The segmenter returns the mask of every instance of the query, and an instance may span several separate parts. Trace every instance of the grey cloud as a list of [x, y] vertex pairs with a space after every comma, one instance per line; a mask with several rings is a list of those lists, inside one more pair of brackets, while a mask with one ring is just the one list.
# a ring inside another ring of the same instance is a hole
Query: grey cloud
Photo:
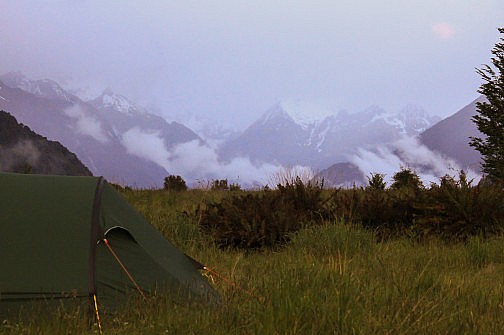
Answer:
[[257, 166], [251, 163], [248, 158], [240, 157], [236, 158], [229, 162], [223, 162], [219, 161], [215, 149], [207, 145], [203, 145], [197, 140], [176, 145], [174, 148], [167, 149], [159, 135], [155, 132], [149, 133], [142, 131], [135, 126], [123, 134], [122, 138], [122, 142], [129, 153], [154, 162], [163, 167], [171, 174], [180, 175], [189, 181], [216, 179], [227, 179], [231, 181], [250, 185], [258, 183], [266, 186], [269, 177], [277, 171], [280, 167], [272, 164], [264, 164]]
[[0, 161], [0, 170], [5, 171], [10, 171], [17, 164], [21, 162], [28, 164], [30, 166], [35, 166], [38, 162], [41, 154], [39, 150], [35, 147], [32, 141], [28, 140], [21, 140], [13, 146], [9, 148], [5, 148], [0, 145], [0, 155], [2, 158]]
[[90, 136], [102, 143], [108, 143], [108, 138], [105, 132], [102, 127], [101, 122], [95, 118], [87, 114], [77, 103], [68, 108], [63, 112], [68, 116], [76, 120], [76, 131], [84, 135]]
[[[425, 146], [419, 143], [415, 137], [406, 137], [387, 146], [383, 145], [378, 146], [372, 149], [359, 149], [357, 154], [349, 158], [352, 163], [356, 165], [365, 176], [369, 176], [372, 173], [382, 173], [386, 175], [386, 180], [390, 183], [393, 175], [403, 167], [411, 168], [417, 172], [426, 186], [432, 183], [438, 183], [440, 178], [446, 174], [450, 174], [456, 177], [461, 169], [453, 160], [429, 149]], [[479, 180], [482, 176], [472, 170], [466, 171], [469, 178]]]

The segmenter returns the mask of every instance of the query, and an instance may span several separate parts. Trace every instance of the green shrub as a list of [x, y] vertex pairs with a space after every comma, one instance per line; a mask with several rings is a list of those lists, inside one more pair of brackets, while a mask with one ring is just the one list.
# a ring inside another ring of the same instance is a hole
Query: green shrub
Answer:
[[384, 174], [376, 173], [372, 173], [370, 177], [367, 177], [368, 181], [368, 185], [365, 190], [369, 190], [380, 191], [385, 190], [386, 186], [386, 182], [384, 180], [385, 175]]
[[347, 222], [351, 222], [355, 224], [359, 224], [365, 228], [375, 231], [378, 237], [385, 237], [409, 234], [415, 217], [420, 213], [417, 204], [422, 197], [420, 192], [410, 187], [402, 187], [397, 189], [390, 189], [384, 190], [355, 188], [350, 190], [345, 190], [339, 189], [332, 192], [328, 206], [331, 210], [332, 215]]
[[408, 169], [404, 169], [394, 175], [394, 182], [390, 189], [380, 189], [379, 176], [375, 175], [368, 179], [378, 182], [373, 187], [369, 186], [364, 189], [356, 188], [348, 190], [338, 189], [332, 192], [328, 207], [334, 217], [363, 226], [376, 232], [379, 238], [404, 235], [416, 240], [431, 236], [438, 236], [447, 240], [464, 240], [471, 236], [481, 235], [485, 237], [496, 235], [504, 231], [504, 189], [502, 183], [484, 181], [476, 186], [472, 186], [472, 181], [467, 180], [466, 174], [461, 170], [458, 180], [448, 175], [441, 178], [439, 185], [434, 184], [429, 188], [424, 188], [417, 175]]
[[241, 190], [241, 186], [237, 183], [231, 183], [229, 186], [229, 190], [232, 191], [239, 191]]
[[403, 167], [399, 172], [395, 173], [392, 178], [393, 182], [391, 186], [392, 189], [397, 189], [408, 188], [417, 191], [423, 189], [423, 185], [419, 177], [415, 172], [408, 168]]
[[214, 190], [229, 190], [228, 181], [227, 179], [224, 179], [220, 180], [213, 180], [212, 186], [211, 189]]
[[177, 176], [173, 175], [170, 175], [164, 179], [164, 189], [166, 190], [178, 192], [187, 190], [187, 186], [186, 183], [182, 177], [178, 175]]
[[337, 189], [331, 194], [329, 206], [333, 215], [347, 222], [359, 224], [368, 229], [375, 231], [378, 237], [382, 238], [386, 237], [412, 234], [415, 216], [421, 215], [422, 207], [418, 205], [423, 201], [424, 187], [417, 174], [409, 169], [403, 168], [393, 175], [391, 188], [387, 189], [383, 174], [375, 173], [368, 177], [369, 185], [364, 189], [355, 187], [350, 190]]
[[458, 181], [449, 176], [442, 177], [439, 185], [433, 185], [426, 193], [425, 201], [422, 205], [423, 215], [416, 218], [415, 223], [422, 235], [435, 234], [450, 240], [464, 240], [471, 236], [481, 235], [486, 237], [502, 232], [504, 227], [504, 193], [502, 183], [481, 183], [475, 186], [467, 179], [465, 173], [461, 171]]
[[349, 222], [360, 223], [358, 216], [359, 208], [361, 207], [362, 199], [364, 195], [364, 190], [355, 187], [352, 189], [342, 189], [340, 188], [332, 190], [328, 201], [326, 206], [331, 214], [331, 216], [339, 220], [344, 220], [342, 221]]
[[249, 249], [260, 249], [266, 247], [273, 247], [283, 244], [289, 240], [289, 233], [294, 232], [311, 223], [316, 222], [324, 215], [323, 208], [322, 189], [320, 185], [305, 185], [299, 178], [292, 184], [288, 183], [284, 186], [279, 185], [277, 190], [266, 190], [232, 195], [224, 198], [219, 202], [209, 202], [198, 208], [199, 223], [202, 229], [210, 234], [221, 247], [231, 247]]

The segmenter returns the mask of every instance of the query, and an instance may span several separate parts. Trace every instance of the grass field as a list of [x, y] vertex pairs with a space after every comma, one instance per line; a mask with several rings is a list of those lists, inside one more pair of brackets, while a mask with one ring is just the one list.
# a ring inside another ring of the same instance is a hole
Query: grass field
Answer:
[[[180, 249], [240, 286], [241, 290], [210, 274], [209, 278], [222, 296], [222, 305], [212, 306], [199, 303], [187, 304], [174, 304], [168, 297], [154, 297], [147, 303], [139, 301], [114, 314], [102, 314], [103, 334], [504, 334], [504, 237], [485, 239], [474, 237], [465, 242], [450, 243], [433, 238], [420, 242], [414, 242], [406, 238], [397, 238], [381, 241], [370, 231], [338, 221], [329, 222], [299, 231], [285, 247], [274, 250], [254, 251], [222, 250], [197, 229], [196, 206], [206, 199], [227, 196], [225, 192], [193, 190], [176, 194], [162, 191], [125, 191], [124, 195], [146, 218]], [[61, 310], [49, 317], [35, 315], [19, 323], [4, 321], [0, 327], [1, 334], [97, 334], [99, 329], [95, 325], [90, 328], [86, 319], [79, 311]]]

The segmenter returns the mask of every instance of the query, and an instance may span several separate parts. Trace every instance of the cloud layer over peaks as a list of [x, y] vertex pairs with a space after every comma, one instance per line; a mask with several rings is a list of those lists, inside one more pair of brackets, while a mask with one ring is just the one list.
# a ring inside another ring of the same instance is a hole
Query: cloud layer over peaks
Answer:
[[281, 167], [271, 164], [264, 164], [257, 166], [251, 162], [249, 158], [241, 157], [235, 158], [229, 162], [223, 162], [218, 160], [218, 156], [215, 149], [196, 140], [180, 144], [168, 149], [157, 132], [147, 133], [135, 127], [122, 134], [122, 142], [129, 153], [154, 162], [166, 169], [171, 174], [180, 175], [189, 182], [198, 180], [221, 179], [227, 179], [231, 181], [250, 185], [259, 183], [264, 186], [267, 182], [269, 177], [277, 171]]

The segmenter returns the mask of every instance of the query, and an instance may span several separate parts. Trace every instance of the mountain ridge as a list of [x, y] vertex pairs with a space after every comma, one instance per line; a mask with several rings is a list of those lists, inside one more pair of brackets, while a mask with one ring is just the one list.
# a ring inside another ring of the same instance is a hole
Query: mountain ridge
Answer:
[[[452, 163], [456, 164], [458, 168], [476, 175], [481, 174], [481, 154], [468, 144], [471, 137], [482, 137], [483, 135], [477, 128], [476, 124], [472, 121], [472, 117], [477, 114], [476, 103], [485, 101], [485, 97], [481, 96], [450, 116], [438, 122], [421, 133], [415, 143], [409, 146], [396, 147], [392, 146], [386, 150], [382, 148], [378, 150], [378, 156], [384, 152], [402, 164], [411, 168], [421, 174], [436, 174], [438, 178], [443, 174], [457, 174]], [[356, 164], [348, 162], [340, 162], [320, 171], [317, 176], [319, 178], [323, 177], [326, 181], [326, 185], [339, 187], [355, 183], [360, 186], [365, 184], [364, 174], [360, 176], [352, 175], [352, 171], [359, 168]], [[413, 162], [408, 155], [407, 148], [417, 150], [420, 156]], [[365, 171], [365, 173], [382, 173], [386, 171]], [[433, 163], [433, 158], [440, 165], [443, 169]]]
[[28, 127], [19, 123], [14, 116], [7, 112], [0, 110], [0, 171], [22, 173], [65, 175], [90, 176], [92, 173], [76, 156], [60, 143], [56, 141], [51, 141], [33, 131]]
[[[313, 112], [317, 117], [303, 117], [298, 110], [294, 112], [285, 110], [290, 104], [277, 104], [269, 109], [240, 135], [221, 146], [219, 153], [223, 160], [228, 160], [240, 156], [248, 157], [257, 164], [264, 163], [277, 163], [285, 166], [302, 165], [311, 166], [315, 168], [324, 168], [339, 161], [343, 161], [349, 156], [356, 153], [358, 148], [370, 146], [379, 143], [389, 143], [403, 136], [415, 136], [439, 120], [439, 117], [431, 117], [419, 107], [411, 106], [396, 113], [389, 113], [377, 106], [373, 106], [360, 113], [351, 114], [344, 111], [336, 113], [326, 110]], [[309, 114], [310, 110], [306, 109], [305, 113]]]
[[[113, 182], [140, 187], [160, 187], [164, 178], [169, 173], [166, 169], [147, 157], [143, 157], [136, 152], [129, 150], [124, 139], [126, 129], [122, 129], [120, 124], [111, 124], [111, 117], [91, 104], [69, 93], [50, 80], [43, 80], [31, 81], [19, 74], [14, 74], [0, 75], [0, 108], [7, 110], [19, 120], [47, 138], [58, 141], [66, 146], [80, 158], [90, 169], [95, 175], [102, 175]], [[164, 119], [147, 113], [144, 118], [152, 120], [143, 122], [153, 125], [148, 129], [143, 129], [139, 126], [139, 122], [133, 121], [137, 130], [147, 132], [156, 132], [155, 136], [162, 138], [165, 147], [170, 147], [200, 138], [189, 129], [177, 123], [168, 124]], [[131, 117], [142, 117], [141, 113], [123, 114], [123, 118], [118, 123], [131, 124]], [[10, 87], [3, 82], [4, 78], [10, 85], [18, 87]], [[39, 89], [41, 85], [48, 89]], [[184, 137], [179, 140], [178, 136]]]
[[472, 117], [477, 114], [477, 110], [476, 103], [486, 101], [484, 97], [480, 96], [462, 108], [457, 112], [428, 129], [420, 135], [420, 142], [425, 145], [430, 149], [441, 153], [456, 160], [461, 165], [463, 169], [467, 169], [480, 170], [481, 156], [479, 152], [469, 145], [470, 137], [482, 137], [484, 136], [477, 128], [476, 124], [472, 121]]

